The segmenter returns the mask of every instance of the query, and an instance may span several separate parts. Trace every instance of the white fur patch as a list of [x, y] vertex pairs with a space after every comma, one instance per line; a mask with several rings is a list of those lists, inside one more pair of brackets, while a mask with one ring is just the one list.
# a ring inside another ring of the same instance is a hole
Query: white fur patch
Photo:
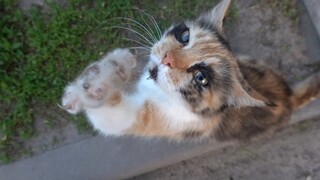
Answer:
[[172, 94], [170, 95], [166, 93], [155, 84], [153, 80], [148, 79], [146, 78], [150, 75], [146, 72], [141, 79], [138, 86], [138, 92], [132, 95], [124, 95], [122, 100], [120, 104], [116, 106], [111, 107], [107, 105], [104, 105], [98, 108], [90, 108], [86, 109], [86, 113], [95, 128], [101, 132], [106, 135], [121, 135], [123, 131], [132, 126], [136, 119], [138, 110], [142, 108], [143, 104], [148, 100], [156, 105], [164, 118], [163, 119], [167, 124], [169, 128], [171, 128], [176, 131], [182, 130], [191, 124], [195, 122], [199, 121], [198, 116], [194, 114], [189, 110], [184, 102], [180, 98], [179, 94], [172, 92]]

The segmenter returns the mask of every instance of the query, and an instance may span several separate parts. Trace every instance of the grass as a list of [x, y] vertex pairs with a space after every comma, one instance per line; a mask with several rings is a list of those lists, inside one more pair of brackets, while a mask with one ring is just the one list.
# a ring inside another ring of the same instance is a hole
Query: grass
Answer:
[[[46, 111], [48, 107], [56, 105], [60, 98], [64, 86], [72, 79], [91, 61], [96, 59], [100, 56], [99, 52], [105, 52], [110, 49], [121, 45], [116, 31], [110, 29], [102, 28], [100, 23], [113, 17], [128, 16], [130, 11], [127, 10], [133, 7], [130, 1], [121, 1], [115, 0], [106, 2], [100, 1], [93, 3], [89, 1], [71, 1], [67, 8], [62, 8], [52, 3], [50, 6], [52, 10], [50, 13], [43, 13], [37, 8], [32, 9], [27, 15], [21, 12], [17, 7], [17, 2], [8, 0], [2, 0], [0, 5], [3, 15], [0, 20], [1, 29], [0, 32], [0, 75], [1, 79], [0, 88], [1, 99], [0, 128], [0, 159], [5, 162], [10, 161], [13, 152], [19, 149], [23, 140], [31, 137], [35, 134], [34, 125], [33, 127], [35, 111]], [[80, 127], [88, 126], [82, 121], [76, 120]], [[44, 113], [48, 120], [50, 123], [50, 114]], [[37, 106], [41, 102], [41, 107]]]
[[[50, 12], [42, 12], [37, 6], [24, 14], [18, 7], [18, 0], [1, 0], [0, 5], [1, 16], [0, 21], [0, 105], [0, 161], [7, 163], [19, 157], [21, 153], [27, 152], [23, 145], [24, 141], [31, 137], [36, 136], [35, 117], [41, 116], [44, 122], [49, 128], [55, 126], [57, 119], [61, 118], [62, 111], [56, 108], [64, 87], [71, 80], [75, 78], [88, 63], [99, 58], [102, 53], [116, 47], [127, 47], [128, 43], [119, 38], [123, 32], [108, 27], [122, 23], [115, 17], [128, 17], [143, 21], [141, 14], [132, 8], [137, 7], [153, 14], [161, 27], [167, 27], [171, 21], [196, 17], [200, 12], [213, 6], [217, 1], [207, 1], [203, 0], [197, 1], [178, 0], [174, 1], [161, 1], [143, 0], [139, 1], [121, 0], [111, 0], [107, 1], [99, 0], [94, 1], [86, 0], [70, 0], [66, 7], [61, 7], [54, 3], [49, 3]], [[68, 116], [69, 120], [75, 123], [81, 132], [90, 128], [84, 117], [80, 116]], [[230, 12], [231, 20], [237, 16], [235, 8]]]

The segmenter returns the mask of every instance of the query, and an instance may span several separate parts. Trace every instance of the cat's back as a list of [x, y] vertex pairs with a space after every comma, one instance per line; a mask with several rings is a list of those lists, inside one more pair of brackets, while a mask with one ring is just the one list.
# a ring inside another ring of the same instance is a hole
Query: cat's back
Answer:
[[249, 59], [239, 59], [238, 64], [241, 72], [244, 78], [251, 87], [253, 89], [248, 93], [253, 96], [257, 93], [267, 100], [267, 106], [263, 107], [251, 107], [231, 108], [227, 108], [224, 113], [222, 120], [215, 134], [216, 137], [221, 140], [235, 139], [242, 140], [248, 140], [263, 132], [268, 131], [274, 127], [278, 127], [285, 124], [289, 121], [292, 110], [292, 106], [290, 100], [292, 93], [291, 89], [282, 76], [277, 72], [271, 68], [253, 59]]

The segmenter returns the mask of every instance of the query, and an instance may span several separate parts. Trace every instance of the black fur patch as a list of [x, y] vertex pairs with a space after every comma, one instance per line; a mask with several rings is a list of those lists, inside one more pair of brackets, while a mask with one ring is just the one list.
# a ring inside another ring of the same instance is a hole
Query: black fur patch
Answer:
[[200, 138], [198, 137], [202, 136], [203, 133], [199, 131], [186, 131], [182, 133], [183, 138], [189, 139], [196, 138]]
[[172, 35], [174, 35], [177, 41], [179, 41], [181, 44], [186, 45], [186, 43], [182, 41], [181, 36], [185, 31], [189, 30], [189, 29], [186, 25], [185, 23], [181, 23], [177, 25], [167, 34]]
[[230, 107], [226, 104], [224, 104], [222, 105], [216, 110], [210, 108], [206, 108], [197, 112], [196, 113], [200, 115], [205, 117], [209, 117], [223, 113], [224, 113], [224, 111], [228, 108]]
[[157, 80], [158, 72], [158, 68], [156, 65], [153, 69], [149, 69], [149, 74], [150, 74], [149, 78], [153, 79], [155, 82]]

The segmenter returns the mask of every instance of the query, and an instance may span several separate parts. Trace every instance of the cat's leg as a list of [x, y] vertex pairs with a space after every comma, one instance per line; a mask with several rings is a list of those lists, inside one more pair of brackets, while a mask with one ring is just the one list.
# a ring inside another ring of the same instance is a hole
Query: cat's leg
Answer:
[[[70, 113], [75, 114], [88, 108], [95, 108], [99, 107], [104, 104], [109, 103], [114, 103], [114, 99], [115, 93], [121, 91], [121, 89], [127, 82], [130, 77], [131, 70], [135, 65], [135, 56], [126, 49], [116, 49], [105, 56], [100, 60], [89, 65], [81, 74], [77, 79], [65, 88], [65, 92], [62, 99], [62, 107]], [[118, 94], [115, 96], [119, 96]]]

